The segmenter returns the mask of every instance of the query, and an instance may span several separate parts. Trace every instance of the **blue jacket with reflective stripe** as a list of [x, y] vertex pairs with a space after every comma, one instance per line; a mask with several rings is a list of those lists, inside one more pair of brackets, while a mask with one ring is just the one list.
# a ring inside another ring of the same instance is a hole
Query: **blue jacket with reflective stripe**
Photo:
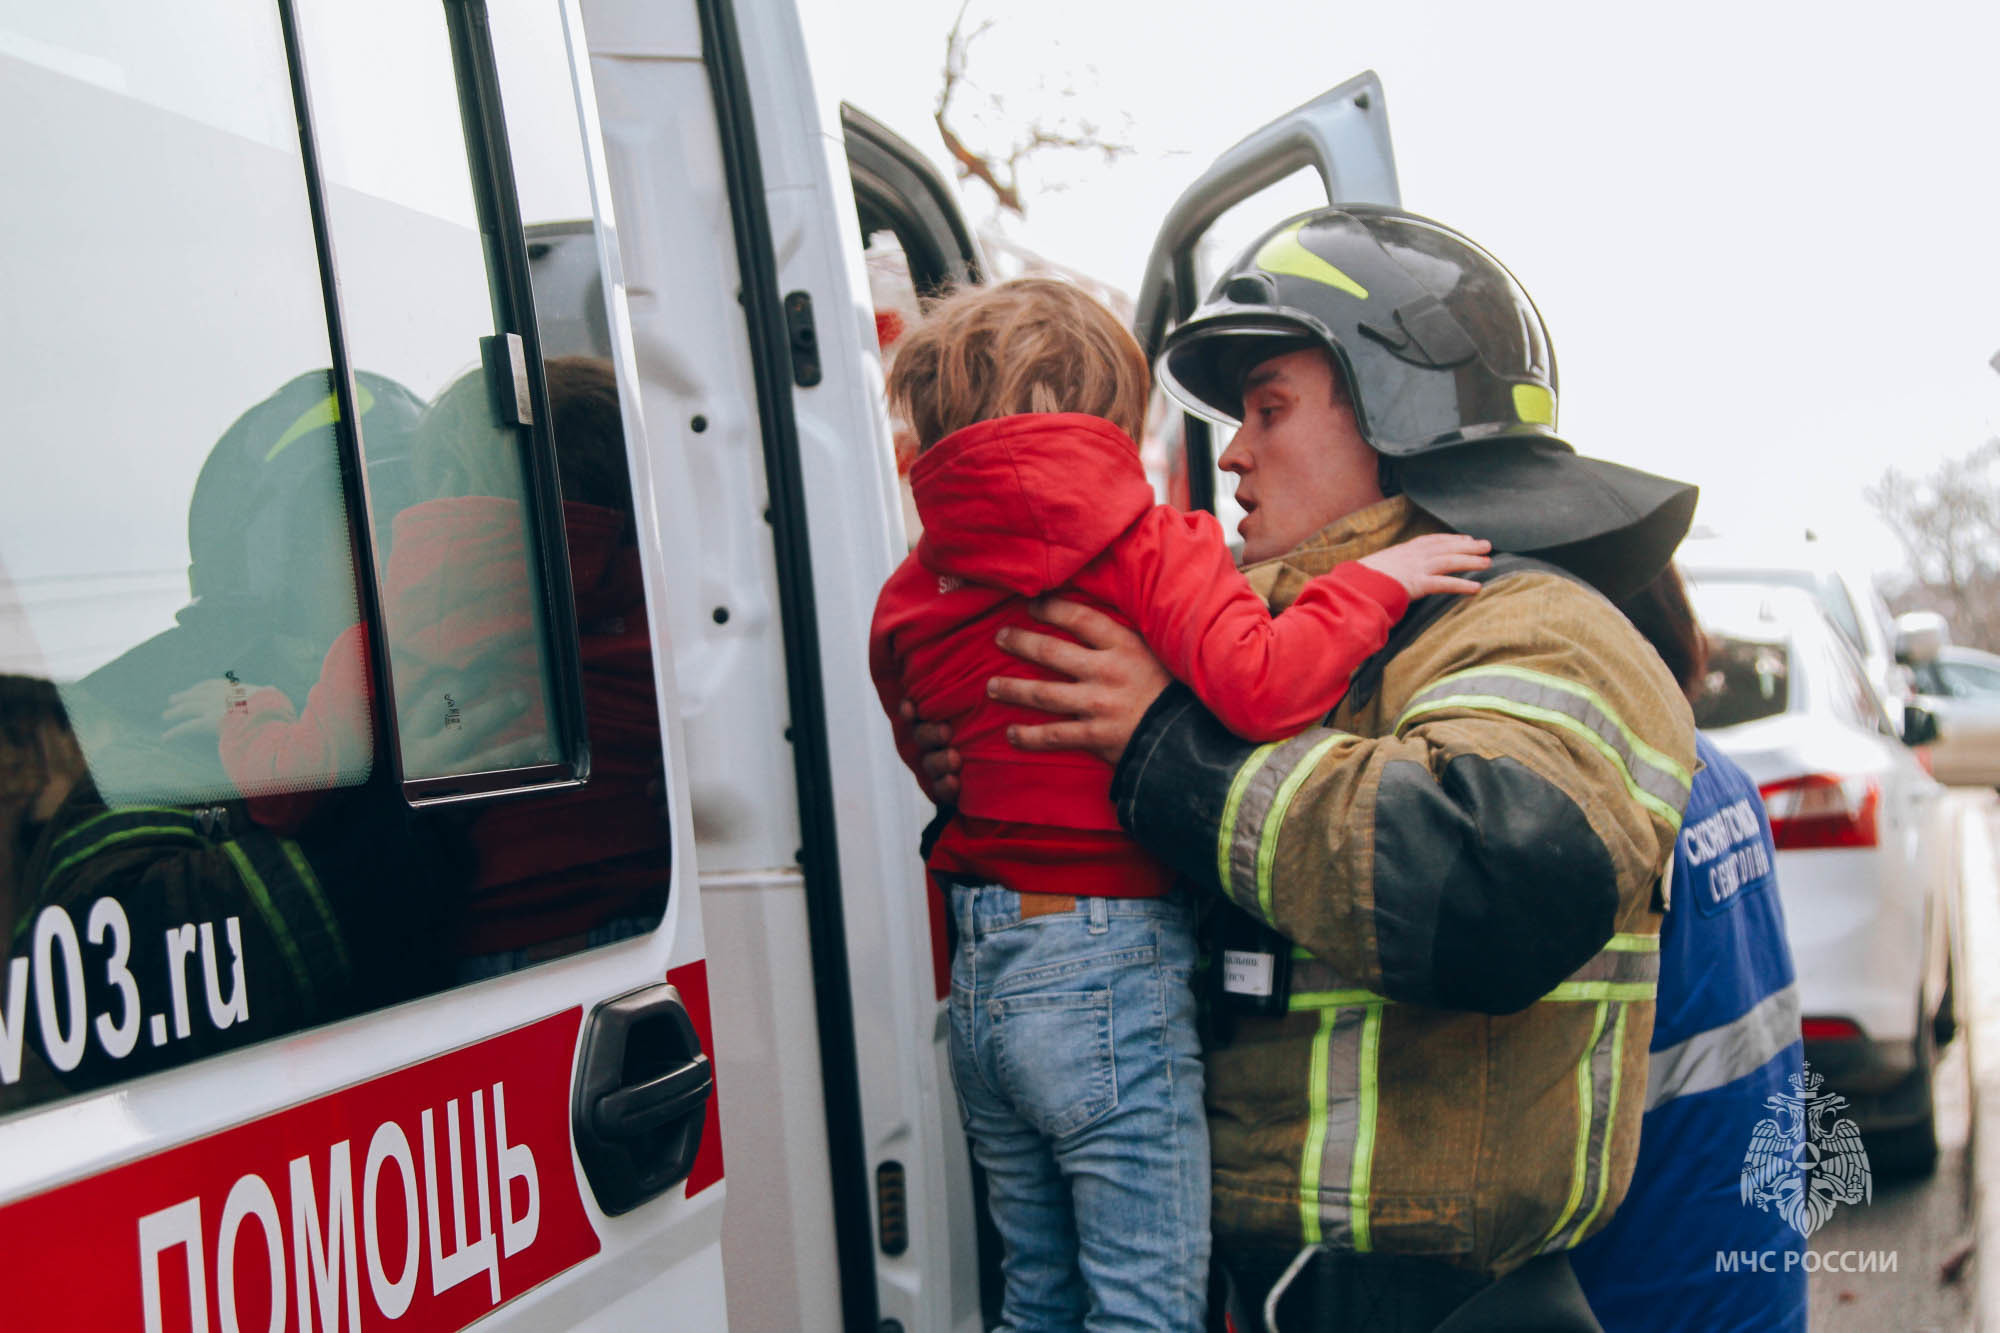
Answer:
[[[1653, 1073], [1634, 1178], [1618, 1212], [1601, 1232], [1572, 1251], [1574, 1270], [1607, 1333], [1623, 1330], [1805, 1330], [1806, 1320], [1805, 1240], [1776, 1213], [1739, 1200], [1744, 1156], [1758, 1122], [1772, 1115], [1764, 1099], [1790, 1090], [1787, 1079], [1801, 1070], [1794, 974], [1774, 870], [1775, 853], [1761, 797], [1752, 781], [1704, 736], [1696, 738], [1700, 762], [1676, 849], [1669, 910], [1662, 926]], [[1672, 1078], [1673, 1054], [1699, 1042], [1724, 1061], [1721, 1072], [1705, 1060], [1694, 1077]]]

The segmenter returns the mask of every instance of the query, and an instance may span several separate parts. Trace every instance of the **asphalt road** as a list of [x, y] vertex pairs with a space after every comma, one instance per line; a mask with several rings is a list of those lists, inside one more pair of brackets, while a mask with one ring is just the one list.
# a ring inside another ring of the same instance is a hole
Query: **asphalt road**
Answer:
[[1810, 1249], [1836, 1269], [1862, 1267], [1868, 1254], [1894, 1254], [1895, 1272], [1818, 1271], [1809, 1274], [1809, 1327], [1817, 1333], [1889, 1333], [1893, 1331], [1955, 1333], [1972, 1328], [1977, 1272], [1973, 1253], [1972, 1156], [1969, 1150], [1969, 1083], [1966, 1044], [1955, 1040], [1940, 1062], [1935, 1081], [1941, 1154], [1936, 1172], [1929, 1180], [1897, 1182], [1874, 1178], [1872, 1203], [1842, 1207], [1811, 1239]]

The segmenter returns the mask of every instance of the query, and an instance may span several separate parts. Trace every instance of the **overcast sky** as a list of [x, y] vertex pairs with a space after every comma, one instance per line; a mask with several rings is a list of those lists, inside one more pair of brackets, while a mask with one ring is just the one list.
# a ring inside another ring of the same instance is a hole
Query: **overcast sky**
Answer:
[[[1241, 135], [1366, 67], [1384, 81], [1405, 206], [1457, 225], [1499, 255], [1532, 292], [1554, 336], [1562, 374], [1561, 431], [1582, 451], [1696, 481], [1704, 491], [1698, 521], [1728, 532], [1800, 533], [1808, 526], [1878, 568], [1898, 565], [1901, 553], [1860, 494], [1889, 465], [1921, 472], [2000, 433], [2000, 221], [1999, 4], [1700, 3], [1640, 8], [1599, 3], [1231, 3], [974, 0], [970, 19], [995, 21], [972, 48], [968, 130], [989, 94], [1004, 99], [1006, 120], [1086, 118], [1139, 151], [1110, 164], [1082, 154], [1045, 162], [1012, 237], [1054, 259], [1135, 292], [1156, 222], [1185, 185]], [[805, 0], [817, 78], [942, 158], [931, 113], [956, 0], [877, 0], [865, 25], [836, 0]], [[1315, 202], [1305, 181], [1293, 181], [1252, 224]], [[961, 187], [975, 222], [994, 215], [983, 186]]]

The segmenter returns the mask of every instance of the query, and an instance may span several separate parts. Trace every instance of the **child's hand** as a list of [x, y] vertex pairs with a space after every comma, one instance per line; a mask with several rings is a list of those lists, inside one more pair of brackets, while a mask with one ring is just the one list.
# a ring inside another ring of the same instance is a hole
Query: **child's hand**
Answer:
[[1417, 537], [1361, 559], [1360, 563], [1390, 576], [1403, 585], [1412, 600], [1431, 594], [1467, 594], [1477, 592], [1480, 585], [1469, 579], [1450, 577], [1452, 573], [1489, 567], [1491, 542], [1451, 532]]
[[215, 736], [219, 734], [221, 719], [228, 708], [242, 706], [249, 695], [265, 687], [240, 683], [233, 675], [199, 682], [171, 696], [160, 718], [166, 727], [160, 739], [171, 742], [185, 736]]

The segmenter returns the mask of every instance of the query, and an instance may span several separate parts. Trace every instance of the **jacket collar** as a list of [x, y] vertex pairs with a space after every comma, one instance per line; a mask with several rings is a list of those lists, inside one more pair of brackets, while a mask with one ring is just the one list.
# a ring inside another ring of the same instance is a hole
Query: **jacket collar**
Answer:
[[1279, 611], [1292, 604], [1310, 578], [1326, 572], [1339, 563], [1352, 561], [1418, 536], [1450, 530], [1444, 523], [1417, 507], [1406, 497], [1398, 494], [1336, 519], [1283, 555], [1243, 568], [1254, 589]]

